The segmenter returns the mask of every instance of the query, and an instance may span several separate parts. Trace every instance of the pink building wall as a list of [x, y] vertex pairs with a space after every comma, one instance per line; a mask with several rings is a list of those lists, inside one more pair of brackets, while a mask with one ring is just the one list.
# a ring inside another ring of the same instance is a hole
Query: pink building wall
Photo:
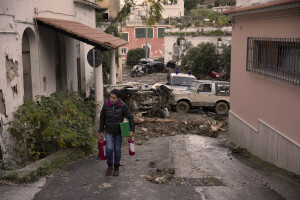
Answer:
[[[234, 25], [232, 35], [232, 53], [231, 86], [231, 112], [237, 115], [255, 129], [258, 130], [258, 120], [261, 120], [280, 133], [284, 134], [285, 137], [299, 145], [300, 141], [300, 88], [295, 86], [288, 85], [284, 83], [251, 73], [246, 71], [247, 49], [247, 37], [259, 37], [282, 38], [300, 38], [300, 28], [299, 24], [300, 20], [299, 12], [299, 8], [289, 9], [290, 10], [275, 11], [267, 13], [256, 13], [255, 16], [251, 15], [246, 15], [238, 17], [234, 17]], [[284, 17], [268, 18], [270, 16], [287, 16]], [[251, 20], [252, 17], [259, 18], [259, 20]], [[298, 16], [291, 16], [294, 14], [298, 14]]]
[[[149, 58], [159, 58], [163, 57], [163, 52], [164, 38], [158, 38], [158, 28], [166, 28], [163, 26], [153, 26], [155, 27], [150, 27], [148, 28], [153, 28], [153, 38], [148, 38], [148, 45], [150, 48], [150, 53]], [[135, 28], [145, 28], [145, 26], [128, 26], [123, 28], [123, 33], [128, 33], [129, 43], [121, 48], [127, 48], [127, 53], [130, 49], [141, 48], [146, 44], [146, 39], [144, 38], [135, 38]], [[127, 59], [127, 55], [122, 55], [122, 59]]]

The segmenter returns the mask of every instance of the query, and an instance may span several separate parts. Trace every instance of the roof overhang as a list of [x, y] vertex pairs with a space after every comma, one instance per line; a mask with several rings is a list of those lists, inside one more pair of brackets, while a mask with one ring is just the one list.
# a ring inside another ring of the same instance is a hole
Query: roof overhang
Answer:
[[86, 43], [96, 47], [103, 51], [105, 51], [118, 48], [119, 47], [127, 44], [128, 42], [124, 40], [106, 33], [95, 28], [93, 28], [78, 22], [68, 20], [56, 19], [50, 18], [36, 17], [37, 23], [39, 25], [50, 29], [68, 36]]
[[101, 10], [99, 9], [101, 9], [99, 5], [93, 2], [86, 0], [74, 0], [74, 4], [75, 3], [83, 5], [94, 8], [95, 9]]
[[280, 10], [292, 8], [300, 7], [300, 0], [280, 0], [278, 1], [274, 1], [267, 3], [259, 4], [243, 7], [233, 7], [230, 9], [222, 12], [223, 15], [229, 15], [233, 16], [249, 14], [264, 12]]

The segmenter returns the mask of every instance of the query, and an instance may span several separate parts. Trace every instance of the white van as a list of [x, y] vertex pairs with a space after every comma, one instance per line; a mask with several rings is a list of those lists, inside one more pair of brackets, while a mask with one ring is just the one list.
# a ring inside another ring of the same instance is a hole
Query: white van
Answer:
[[186, 90], [191, 84], [194, 80], [197, 80], [196, 77], [190, 74], [178, 73], [169, 73], [167, 79], [167, 85], [170, 85], [172, 89], [177, 90]]

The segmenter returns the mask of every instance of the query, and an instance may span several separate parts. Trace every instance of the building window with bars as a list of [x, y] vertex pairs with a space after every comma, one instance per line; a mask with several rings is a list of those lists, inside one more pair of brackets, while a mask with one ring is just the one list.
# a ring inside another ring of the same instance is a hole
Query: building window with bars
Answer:
[[300, 38], [259, 38], [249, 37], [247, 43], [247, 63], [246, 70], [253, 73], [261, 75], [294, 85], [300, 86]]
[[[135, 28], [135, 38], [146, 38], [146, 28]], [[148, 28], [148, 38], [153, 38], [153, 28]]]

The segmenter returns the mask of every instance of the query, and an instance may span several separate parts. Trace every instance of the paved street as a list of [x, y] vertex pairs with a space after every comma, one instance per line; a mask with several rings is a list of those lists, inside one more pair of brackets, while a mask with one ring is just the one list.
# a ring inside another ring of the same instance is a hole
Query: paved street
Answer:
[[[105, 176], [105, 171], [107, 166], [105, 161], [96, 161], [96, 156], [90, 157], [63, 168], [33, 184], [23, 185], [10, 185], [0, 184], [1, 200], [45, 200], [49, 199], [66, 200], [70, 199], [74, 200], [115, 199], [147, 199], [151, 200], [172, 199], [176, 200], [189, 199], [205, 199], [209, 200], [213, 199], [217, 200], [222, 199], [250, 200], [255, 199], [287, 199], [296, 200], [300, 199], [300, 185], [260, 167], [255, 163], [250, 163], [234, 154], [230, 154], [230, 145], [226, 137], [213, 138], [195, 135], [177, 135], [172, 137], [164, 137], [152, 138], [141, 145], [136, 145], [136, 155], [131, 158], [128, 154], [128, 146], [123, 146], [123, 155], [119, 177], [109, 177]], [[175, 176], [179, 181], [172, 181], [169, 185], [165, 184], [154, 184], [146, 180], [140, 176], [149, 175], [149, 170], [166, 168], [170, 166], [175, 166]], [[152, 74], [142, 77], [130, 77], [128, 72], [129, 68], [124, 69], [125, 82], [134, 81], [138, 81], [148, 83], [160, 82], [166, 80], [166, 74], [161, 73], [157, 74]], [[177, 113], [171, 113], [173, 117], [180, 119], [190, 119], [204, 121], [202, 115], [195, 113], [191, 113], [185, 116], [177, 115]], [[156, 163], [155, 169], [148, 166], [150, 162]]]
[[[229, 153], [228, 145], [221, 140], [207, 137], [190, 135], [181, 135], [172, 137], [164, 137], [151, 139], [146, 143], [136, 148], [136, 155], [132, 157], [128, 156], [127, 146], [123, 151], [122, 165], [119, 177], [109, 177], [105, 176], [106, 165], [105, 161], [96, 161], [94, 156], [62, 169], [50, 176], [40, 192], [35, 195], [35, 200], [54, 199], [121, 199], [147, 199], [151, 200], [160, 199], [242, 199], [300, 199], [300, 185], [278, 176], [260, 168], [253, 166], [248, 166]], [[170, 166], [174, 166], [176, 171], [175, 176], [180, 177], [184, 184], [183, 185], [173, 184], [169, 185], [161, 184], [152, 184], [139, 175], [147, 175], [150, 169], [148, 165], [150, 161], [156, 162], [159, 170]], [[209, 184], [202, 181], [210, 180]]]

